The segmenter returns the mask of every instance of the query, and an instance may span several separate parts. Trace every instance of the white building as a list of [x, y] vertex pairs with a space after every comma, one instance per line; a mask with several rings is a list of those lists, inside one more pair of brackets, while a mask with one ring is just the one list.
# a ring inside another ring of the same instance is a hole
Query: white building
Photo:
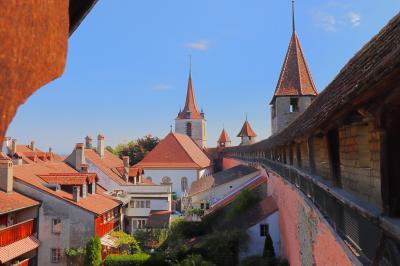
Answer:
[[82, 144], [78, 144], [66, 161], [76, 169], [86, 169], [97, 174], [98, 178], [98, 184], [102, 186], [109, 194], [115, 197], [123, 203], [123, 210], [124, 218], [123, 228], [124, 232], [133, 233], [136, 229], [145, 229], [152, 211], [163, 211], [170, 214], [172, 201], [171, 196], [171, 184], [156, 184], [149, 179], [143, 177], [144, 172], [142, 167], [133, 167], [129, 165], [129, 157], [124, 157], [123, 160], [105, 149], [104, 137], [99, 134], [97, 145], [94, 149], [91, 137], [86, 137], [85, 148]]
[[136, 166], [144, 169], [146, 178], [157, 184], [170, 184], [172, 187], [172, 191], [180, 198], [184, 193], [189, 191], [189, 187], [191, 183], [204, 177], [212, 173], [213, 168], [210, 160], [203, 150], [188, 136], [183, 134], [170, 132], [165, 138], [161, 140], [159, 144], [140, 162]]
[[192, 183], [189, 193], [189, 196], [191, 199], [192, 206], [201, 208], [205, 206], [204, 204], [210, 205], [222, 199], [234, 191], [241, 187], [247, 182], [255, 177], [260, 175], [260, 171], [253, 167], [245, 165], [239, 165], [232, 168], [222, 171], [213, 174], [203, 178]]

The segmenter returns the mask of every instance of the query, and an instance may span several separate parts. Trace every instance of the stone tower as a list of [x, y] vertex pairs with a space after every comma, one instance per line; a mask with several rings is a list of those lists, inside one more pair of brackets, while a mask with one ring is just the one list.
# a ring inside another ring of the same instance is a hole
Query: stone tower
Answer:
[[241, 130], [237, 136], [241, 138], [241, 142], [240, 145], [249, 145], [255, 143], [257, 135], [252, 128], [246, 117], [246, 119], [243, 125]]
[[190, 70], [189, 75], [186, 100], [184, 108], [179, 112], [177, 117], [175, 120], [175, 132], [187, 135], [192, 138], [194, 142], [202, 148], [206, 148], [206, 122], [203, 110], [199, 111], [196, 102], [194, 93], [194, 89], [192, 79], [191, 72]]
[[297, 34], [295, 29], [294, 6], [294, 1], [292, 1], [292, 24], [293, 29], [292, 34], [287, 52], [276, 88], [272, 99], [270, 103], [271, 109], [271, 124], [272, 134], [278, 133], [294, 120], [311, 104], [313, 99], [317, 96], [317, 92], [305, 59]]

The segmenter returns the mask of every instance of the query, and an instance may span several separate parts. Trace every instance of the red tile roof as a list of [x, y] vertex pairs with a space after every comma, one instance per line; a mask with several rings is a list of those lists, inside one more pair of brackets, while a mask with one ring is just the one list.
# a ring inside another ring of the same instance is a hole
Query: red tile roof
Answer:
[[39, 205], [40, 203], [21, 194], [15, 191], [7, 193], [2, 191], [0, 191], [0, 215], [18, 210], [23, 209], [30, 207]]
[[37, 175], [47, 183], [51, 184], [68, 185], [82, 185], [86, 183], [92, 184], [95, 180], [96, 182], [97, 176], [95, 173], [49, 173], [51, 174], [41, 175]]
[[146, 224], [146, 228], [158, 228], [160, 229], [168, 227], [171, 214], [173, 213], [169, 211], [153, 211], [155, 210], [151, 211]]
[[[202, 115], [201, 114], [198, 109], [195, 98], [193, 85], [192, 81], [191, 72], [189, 75], [187, 90], [187, 93], [185, 105], [183, 110], [179, 113], [177, 118], [175, 119], [188, 119], [186, 118], [195, 119], [203, 119]], [[190, 116], [189, 117], [186, 115], [190, 114]]]
[[6, 246], [0, 248], [0, 263], [5, 263], [17, 257], [35, 249], [39, 247], [40, 245], [40, 241], [33, 236], [28, 237], [20, 240]]
[[225, 129], [224, 127], [217, 142], [220, 143], [231, 142], [231, 141], [227, 132]]
[[191, 138], [186, 135], [177, 133], [169, 133], [153, 150], [149, 152], [143, 160], [136, 165], [137, 167], [150, 168], [191, 168], [200, 169], [209, 167], [212, 163], [205, 153]]
[[88, 193], [88, 196], [84, 198], [81, 197], [79, 202], [75, 202], [71, 193], [62, 190], [58, 191], [53, 190], [45, 186], [46, 182], [38, 176], [43, 175], [48, 175], [51, 173], [60, 173], [64, 175], [75, 174], [78, 172], [65, 163], [53, 162], [45, 162], [47, 163], [33, 164], [27, 164], [14, 166], [14, 178], [30, 185], [53, 196], [66, 201], [71, 204], [78, 206], [84, 209], [99, 215], [120, 205], [119, 202], [99, 193], [93, 194]]
[[272, 196], [269, 196], [260, 201], [259, 203], [249, 210], [242, 214], [241, 215], [239, 219], [241, 224], [247, 228], [252, 227], [266, 218], [277, 211], [278, 211], [278, 207], [275, 201]]
[[310, 95], [315, 96], [317, 95], [317, 91], [313, 82], [311, 74], [309, 70], [296, 32], [294, 31], [290, 41], [289, 46], [284, 62], [278, 82], [271, 104], [276, 96], [297, 96]]
[[52, 152], [45, 152], [35, 147], [35, 151], [32, 150], [29, 145], [23, 145], [21, 144], [16, 146], [16, 156], [17, 156], [21, 157], [24, 163], [37, 163], [49, 161], [57, 161], [59, 162], [63, 160], [63, 157]]
[[250, 124], [246, 118], [246, 120], [241, 130], [237, 136], [238, 137], [256, 137], [257, 135], [251, 127]]

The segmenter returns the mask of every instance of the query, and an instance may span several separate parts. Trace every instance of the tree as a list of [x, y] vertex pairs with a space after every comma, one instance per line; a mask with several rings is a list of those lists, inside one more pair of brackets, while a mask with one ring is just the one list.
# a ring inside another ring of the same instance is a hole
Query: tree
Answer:
[[130, 165], [134, 165], [141, 161], [147, 154], [149, 152], [160, 142], [159, 138], [151, 135], [147, 135], [134, 141], [131, 141], [125, 144], [118, 144], [114, 149], [109, 146], [105, 148], [121, 158], [124, 156], [129, 156], [130, 161]]
[[273, 245], [273, 242], [271, 237], [269, 233], [267, 232], [265, 239], [265, 241], [263, 253], [263, 257], [271, 259], [275, 258], [275, 253]]
[[101, 242], [99, 237], [95, 236], [90, 239], [86, 245], [86, 252], [84, 265], [87, 266], [99, 266], [102, 264], [101, 247]]

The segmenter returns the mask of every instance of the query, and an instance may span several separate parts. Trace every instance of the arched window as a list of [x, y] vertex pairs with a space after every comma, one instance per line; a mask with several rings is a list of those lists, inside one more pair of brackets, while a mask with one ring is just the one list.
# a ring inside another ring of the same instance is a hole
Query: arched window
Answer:
[[187, 122], [186, 125], [186, 133], [190, 138], [192, 135], [192, 124], [191, 122]]
[[188, 178], [186, 177], [182, 177], [181, 180], [181, 188], [182, 192], [184, 192], [188, 190]]
[[171, 178], [167, 176], [166, 176], [162, 178], [162, 182], [160, 183], [165, 184], [171, 184]]

